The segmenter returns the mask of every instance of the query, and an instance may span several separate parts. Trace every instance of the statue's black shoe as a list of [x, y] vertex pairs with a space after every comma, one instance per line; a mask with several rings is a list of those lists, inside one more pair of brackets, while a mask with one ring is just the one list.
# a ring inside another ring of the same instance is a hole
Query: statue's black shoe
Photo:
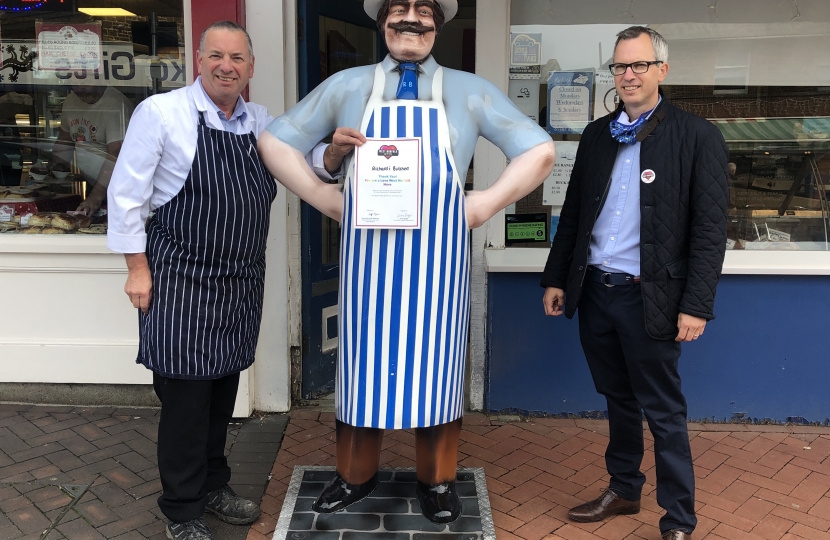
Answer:
[[418, 481], [416, 491], [423, 515], [432, 522], [443, 524], [453, 522], [460, 516], [462, 509], [461, 502], [457, 494], [454, 481], [443, 483], [433, 486]]
[[370, 481], [360, 484], [348, 484], [338, 473], [325, 487], [323, 491], [312, 506], [313, 510], [319, 513], [332, 513], [340, 511], [352, 504], [357, 502], [368, 496], [378, 486], [378, 474], [376, 473]]

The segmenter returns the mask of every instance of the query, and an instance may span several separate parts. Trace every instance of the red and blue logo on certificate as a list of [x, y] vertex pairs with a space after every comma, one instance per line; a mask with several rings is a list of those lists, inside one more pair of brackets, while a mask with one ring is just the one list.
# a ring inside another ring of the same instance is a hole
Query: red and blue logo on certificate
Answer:
[[398, 156], [399, 152], [396, 146], [392, 145], [382, 145], [378, 151], [378, 156], [382, 156], [388, 159], [394, 156]]

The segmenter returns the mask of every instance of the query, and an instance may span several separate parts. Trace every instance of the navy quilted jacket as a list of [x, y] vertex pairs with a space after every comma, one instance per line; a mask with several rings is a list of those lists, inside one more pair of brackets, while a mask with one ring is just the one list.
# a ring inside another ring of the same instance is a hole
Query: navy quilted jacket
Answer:
[[[664, 98], [655, 113], [665, 110], [662, 120], [641, 145], [640, 170], [654, 170], [655, 180], [649, 184], [640, 182], [641, 225], [641, 283], [647, 332], [656, 339], [674, 339], [677, 334], [677, 319], [680, 312], [710, 320], [714, 318], [714, 301], [725, 253], [728, 197], [727, 174], [728, 150], [720, 131], [708, 121], [674, 107]], [[613, 113], [589, 124], [582, 135], [558, 227], [541, 281], [541, 286], [563, 288], [566, 294], [565, 315], [572, 318], [578, 306], [585, 274], [591, 233], [598, 215], [605, 201], [619, 145], [610, 135], [609, 123], [617, 114]]]

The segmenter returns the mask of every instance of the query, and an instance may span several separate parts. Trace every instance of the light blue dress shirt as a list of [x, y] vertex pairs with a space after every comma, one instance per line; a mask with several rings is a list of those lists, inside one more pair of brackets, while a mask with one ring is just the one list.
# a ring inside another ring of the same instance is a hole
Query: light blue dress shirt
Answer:
[[[244, 100], [240, 96], [237, 102], [234, 110], [230, 118], [227, 118], [224, 112], [208, 97], [207, 102], [217, 114], [218, 118], [223, 125], [224, 131], [236, 133], [239, 125], [244, 124], [248, 114], [246, 109]], [[199, 88], [204, 93], [203, 87], [200, 83]], [[207, 97], [206, 92], [204, 97]]]
[[[608, 272], [620, 272], [640, 276], [640, 156], [641, 142], [630, 144], [621, 144], [611, 175], [611, 182], [605, 202], [592, 231], [588, 263]], [[617, 121], [624, 124], [634, 124], [624, 110]], [[648, 119], [654, 110], [648, 113]]]

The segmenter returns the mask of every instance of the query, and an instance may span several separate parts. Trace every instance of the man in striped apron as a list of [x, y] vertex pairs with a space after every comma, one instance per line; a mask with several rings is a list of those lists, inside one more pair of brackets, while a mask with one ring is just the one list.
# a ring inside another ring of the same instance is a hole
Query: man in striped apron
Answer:
[[137, 361], [153, 371], [154, 388], [162, 404], [158, 436], [158, 463], [163, 492], [157, 503], [168, 520], [167, 537], [178, 540], [203, 540], [213, 538], [201, 515], [207, 510], [230, 524], [251, 524], [261, 513], [257, 505], [236, 495], [228, 485], [231, 474], [224, 452], [227, 429], [235, 404], [240, 372], [253, 364], [261, 319], [265, 270], [265, 252], [271, 204], [276, 194], [276, 184], [259, 157], [255, 139], [271, 119], [264, 107], [246, 102], [239, 96], [253, 74], [254, 60], [249, 36], [242, 27], [228, 20], [211, 25], [202, 35], [198, 57], [200, 78], [189, 87], [149, 98], [139, 105], [132, 119], [110, 184], [108, 247], [125, 255], [129, 272], [125, 290], [139, 313], [140, 344]]
[[[555, 151], [549, 136], [515, 107], [501, 91], [477, 76], [440, 67], [430, 55], [437, 34], [458, 9], [456, 0], [364, 0], [365, 11], [376, 20], [391, 54], [380, 64], [350, 69], [333, 75], [294, 108], [272, 124], [258, 141], [266, 167], [289, 189], [326, 214], [342, 222], [340, 267], [339, 342], [336, 388], [337, 474], [313, 505], [316, 512], [337, 512], [369, 495], [376, 485], [383, 430], [416, 428], [417, 497], [423, 514], [436, 524], [454, 521], [463, 510], [454, 485], [464, 397], [464, 378], [470, 298], [469, 230], [480, 225], [507, 205], [530, 192], [549, 175]], [[347, 160], [344, 191], [319, 181], [301, 157], [333, 130], [336, 135], [322, 157], [329, 172], [336, 170], [355, 146], [365, 145], [364, 151], [394, 156], [399, 139], [419, 139], [421, 146], [420, 166], [422, 173], [414, 204], [420, 214], [419, 227], [357, 227], [358, 191], [354, 158]], [[478, 135], [485, 135], [513, 160], [498, 181], [487, 191], [464, 193], [464, 181]], [[293, 153], [296, 159], [284, 159], [285, 153]]]

